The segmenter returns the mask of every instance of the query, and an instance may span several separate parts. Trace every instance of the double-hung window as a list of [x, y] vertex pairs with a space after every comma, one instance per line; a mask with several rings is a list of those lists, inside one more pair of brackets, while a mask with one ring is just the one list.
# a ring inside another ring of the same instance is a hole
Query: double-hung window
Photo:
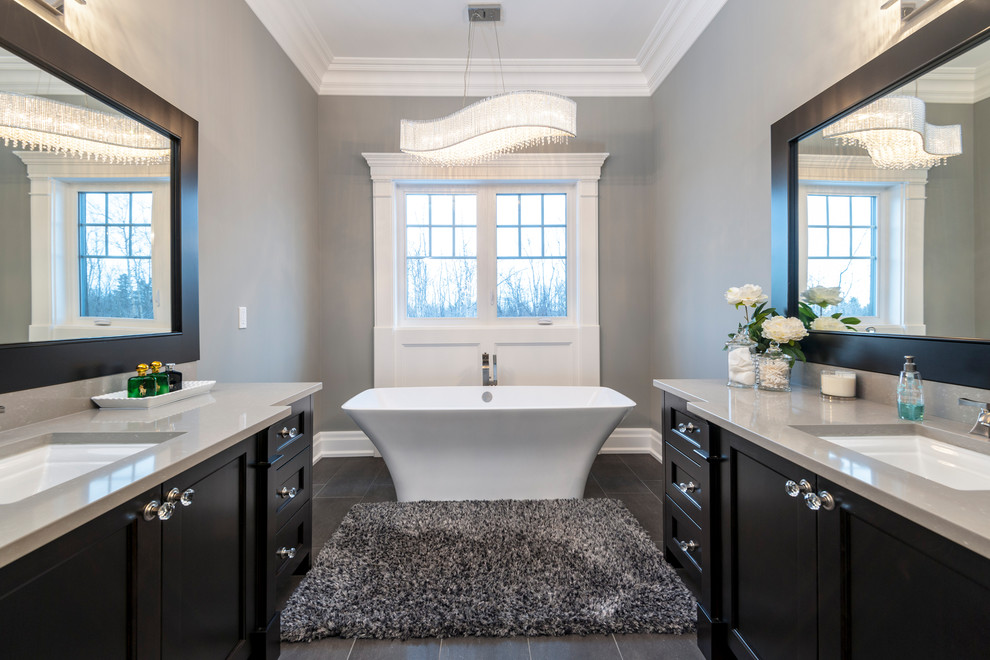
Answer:
[[483, 184], [445, 188], [429, 185], [403, 186], [399, 199], [401, 263], [396, 265], [403, 275], [400, 305], [406, 321], [415, 324], [462, 323], [524, 323], [536, 320], [561, 322], [573, 318], [573, 186], [522, 184]]

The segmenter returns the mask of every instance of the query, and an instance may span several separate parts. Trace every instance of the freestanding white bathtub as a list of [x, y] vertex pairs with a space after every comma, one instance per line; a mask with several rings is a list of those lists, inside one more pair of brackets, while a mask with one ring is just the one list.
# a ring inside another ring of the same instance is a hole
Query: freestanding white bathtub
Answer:
[[399, 501], [581, 498], [593, 460], [604, 443], [635, 403], [617, 391], [601, 387], [470, 386], [458, 387], [371, 388], [357, 395], [341, 406], [374, 443], [389, 468]]

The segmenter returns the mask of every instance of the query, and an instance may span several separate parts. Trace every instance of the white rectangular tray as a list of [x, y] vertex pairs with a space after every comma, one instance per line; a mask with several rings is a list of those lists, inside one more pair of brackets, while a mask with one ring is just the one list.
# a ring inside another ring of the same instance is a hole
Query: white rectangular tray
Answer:
[[156, 396], [140, 398], [128, 398], [126, 390], [92, 397], [92, 401], [102, 408], [148, 409], [157, 407], [209, 392], [217, 381], [187, 381], [182, 383], [182, 389]]

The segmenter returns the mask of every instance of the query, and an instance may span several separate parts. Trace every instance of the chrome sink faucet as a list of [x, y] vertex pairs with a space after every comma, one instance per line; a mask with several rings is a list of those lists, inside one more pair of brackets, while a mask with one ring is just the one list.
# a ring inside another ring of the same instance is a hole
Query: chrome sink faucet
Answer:
[[959, 404], [977, 407], [981, 408], [977, 418], [976, 422], [970, 432], [972, 434], [981, 436], [990, 439], [990, 403], [977, 401], [966, 398], [959, 398]]
[[486, 351], [482, 356], [482, 386], [497, 386], [497, 362], [495, 353], [491, 355], [490, 365], [489, 362], [489, 355]]

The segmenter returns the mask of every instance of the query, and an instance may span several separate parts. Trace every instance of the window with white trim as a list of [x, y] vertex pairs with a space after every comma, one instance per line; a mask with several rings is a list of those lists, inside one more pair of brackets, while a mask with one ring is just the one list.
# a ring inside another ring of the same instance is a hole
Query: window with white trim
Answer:
[[417, 324], [456, 323], [511, 323], [545, 319], [566, 320], [571, 318], [573, 288], [572, 229], [574, 187], [549, 184], [475, 184], [458, 186], [402, 185], [398, 209], [400, 247], [396, 272], [401, 273], [400, 309], [404, 311], [405, 321]]
[[807, 268], [806, 287], [839, 287], [843, 302], [830, 311], [841, 311], [843, 316], [872, 317], [877, 315], [878, 257], [877, 227], [878, 221], [879, 193], [870, 189], [845, 191], [826, 188], [818, 192], [806, 194], [807, 214]]

